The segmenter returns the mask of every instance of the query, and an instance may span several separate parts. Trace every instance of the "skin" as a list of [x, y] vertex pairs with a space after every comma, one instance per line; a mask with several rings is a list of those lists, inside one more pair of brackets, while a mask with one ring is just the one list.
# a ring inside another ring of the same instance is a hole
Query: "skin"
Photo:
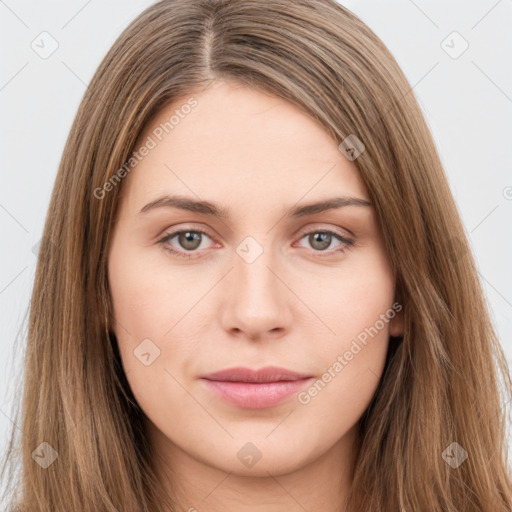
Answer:
[[[113, 324], [128, 382], [147, 419], [148, 437], [160, 459], [154, 461], [162, 480], [171, 473], [180, 510], [275, 512], [312, 510], [339, 511], [351, 481], [349, 467], [355, 456], [357, 423], [375, 393], [384, 365], [390, 335], [402, 335], [403, 321], [401, 313], [387, 323], [308, 404], [300, 403], [296, 394], [274, 408], [242, 409], [217, 398], [199, 379], [204, 374], [237, 365], [257, 369], [272, 364], [321, 378], [364, 329], [372, 326], [394, 304], [395, 281], [373, 207], [347, 206], [291, 220], [284, 216], [292, 207], [343, 195], [371, 200], [354, 162], [347, 159], [325, 130], [310, 117], [283, 100], [231, 82], [218, 81], [201, 92], [181, 98], [158, 113], [138, 140], [140, 144], [192, 96], [199, 102], [124, 179], [122, 198], [108, 253], [108, 275], [115, 316]], [[164, 194], [175, 194], [213, 202], [230, 209], [230, 218], [219, 218], [171, 207], [156, 208], [139, 214], [143, 206]], [[164, 244], [193, 257], [189, 259], [170, 254], [158, 240], [178, 230], [206, 230], [193, 248], [177, 235]], [[250, 264], [235, 251], [248, 235], [254, 238], [264, 251]], [[144, 339], [150, 339], [161, 353], [147, 367], [133, 354]], [[351, 247], [333, 237], [327, 248], [307, 234], [330, 230], [356, 241]], [[250, 441], [260, 451], [261, 459], [249, 468], [236, 455]]]

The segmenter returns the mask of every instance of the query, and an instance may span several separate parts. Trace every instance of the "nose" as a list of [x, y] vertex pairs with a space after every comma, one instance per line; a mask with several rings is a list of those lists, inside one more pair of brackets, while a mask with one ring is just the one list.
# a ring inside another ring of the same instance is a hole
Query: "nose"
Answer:
[[287, 286], [283, 274], [279, 269], [267, 255], [268, 251], [264, 251], [256, 260], [250, 263], [234, 253], [233, 268], [226, 277], [223, 291], [225, 299], [222, 303], [221, 319], [223, 328], [233, 336], [244, 337], [254, 340], [282, 337], [290, 329], [292, 318], [291, 302], [295, 297]]

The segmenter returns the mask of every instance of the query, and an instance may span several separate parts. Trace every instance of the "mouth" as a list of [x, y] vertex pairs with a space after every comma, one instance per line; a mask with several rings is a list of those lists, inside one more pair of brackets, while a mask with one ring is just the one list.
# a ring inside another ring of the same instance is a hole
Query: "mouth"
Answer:
[[257, 370], [238, 367], [228, 369], [202, 376], [201, 380], [211, 392], [225, 401], [243, 409], [262, 409], [276, 406], [304, 387], [313, 377], [312, 375], [304, 374], [277, 367], [268, 367]]

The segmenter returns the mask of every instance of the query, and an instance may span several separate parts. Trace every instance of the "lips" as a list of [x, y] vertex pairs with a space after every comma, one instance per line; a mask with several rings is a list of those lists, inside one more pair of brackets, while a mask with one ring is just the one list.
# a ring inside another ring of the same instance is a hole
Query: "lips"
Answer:
[[268, 382], [289, 381], [293, 381], [311, 377], [312, 375], [302, 374], [283, 368], [273, 366], [269, 366], [258, 370], [253, 370], [248, 368], [238, 367], [223, 370], [202, 376], [202, 378], [215, 381], [234, 382]]
[[241, 408], [261, 409], [275, 406], [301, 389], [311, 379], [312, 375], [300, 373], [283, 368], [271, 366], [256, 370], [239, 367], [227, 369], [205, 375], [200, 378], [208, 389], [224, 400]]

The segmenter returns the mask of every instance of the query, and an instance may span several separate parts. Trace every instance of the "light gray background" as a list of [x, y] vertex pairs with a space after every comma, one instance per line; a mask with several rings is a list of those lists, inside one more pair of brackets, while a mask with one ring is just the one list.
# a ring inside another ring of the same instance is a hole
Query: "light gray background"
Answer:
[[[512, 218], [512, 159], [511, 154], [512, 76], [511, 68], [512, 40], [512, 0], [446, 1], [397, 0], [382, 2], [363, 0], [341, 2], [366, 22], [383, 40], [404, 70], [421, 105], [436, 142], [475, 255], [494, 321], [508, 360], [512, 361], [512, 274], [509, 269], [512, 258], [511, 224]], [[0, 369], [0, 452], [2, 456], [11, 422], [15, 378], [21, 373], [22, 338], [15, 353], [15, 340], [29, 302], [36, 262], [32, 248], [40, 239], [51, 192], [65, 141], [84, 91], [100, 61], [127, 24], [152, 2], [139, 0], [102, 2], [98, 0], [36, 1], [0, 0], [0, 32], [2, 55], [0, 74], [1, 155], [0, 222], [2, 242], [0, 269], [1, 364]], [[58, 42], [58, 49], [45, 60], [32, 49], [31, 44], [49, 49], [50, 36], [39, 36], [45, 30]], [[456, 58], [464, 43], [455, 30], [469, 45], [466, 51]]]

